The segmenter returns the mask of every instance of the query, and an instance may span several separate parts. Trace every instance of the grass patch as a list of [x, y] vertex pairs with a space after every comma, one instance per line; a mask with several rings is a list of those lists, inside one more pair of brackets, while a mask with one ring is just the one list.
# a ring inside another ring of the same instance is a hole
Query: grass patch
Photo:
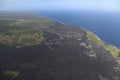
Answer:
[[15, 71], [6, 71], [4, 74], [13, 78], [19, 77], [20, 73], [21, 72]]
[[102, 46], [108, 51], [115, 57], [118, 56], [118, 55], [120, 51], [120, 49], [119, 49], [116, 47], [112, 45], [108, 44], [106, 44], [101, 40], [93, 33], [90, 31], [86, 30], [88, 39], [90, 39], [90, 40], [99, 44]]
[[43, 34], [41, 30], [37, 29], [21, 29], [17, 30], [19, 29], [16, 29], [8, 31], [6, 33], [2, 34], [0, 34], [1, 39], [0, 40], [1, 44], [7, 46], [19, 46], [19, 49], [21, 45], [21, 47], [26, 46], [31, 46], [39, 43], [42, 42], [43, 39], [42, 34]]

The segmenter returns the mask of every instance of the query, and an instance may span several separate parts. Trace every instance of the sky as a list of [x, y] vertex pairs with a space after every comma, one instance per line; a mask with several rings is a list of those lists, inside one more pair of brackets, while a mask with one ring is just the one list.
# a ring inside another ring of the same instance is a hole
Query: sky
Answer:
[[84, 10], [99, 11], [103, 11], [116, 12], [120, 12], [120, 0], [0, 0], [0, 10], [4, 11], [5, 10]]

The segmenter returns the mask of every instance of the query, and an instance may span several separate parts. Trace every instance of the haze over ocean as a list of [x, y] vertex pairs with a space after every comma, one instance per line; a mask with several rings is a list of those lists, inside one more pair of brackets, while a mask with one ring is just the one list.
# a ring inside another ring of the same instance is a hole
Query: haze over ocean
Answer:
[[51, 11], [47, 10], [49, 11], [38, 11], [36, 12], [40, 15], [43, 15], [48, 17], [54, 20], [55, 20], [68, 24], [82, 27], [92, 31], [100, 38], [104, 41], [110, 44], [117, 46], [119, 49], [120, 47], [120, 13], [113, 13], [101, 12], [103, 13], [98, 12], [84, 11], [63, 11], [65, 10], [61, 11], [63, 10], [59, 11]]

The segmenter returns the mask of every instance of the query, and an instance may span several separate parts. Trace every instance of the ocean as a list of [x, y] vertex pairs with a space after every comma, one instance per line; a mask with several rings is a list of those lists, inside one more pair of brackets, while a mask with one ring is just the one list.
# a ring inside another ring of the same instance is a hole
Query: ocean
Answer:
[[77, 26], [79, 26], [87, 29], [90, 30], [96, 34], [99, 38], [105, 42], [113, 45], [118, 47], [119, 49], [120, 47], [120, 13], [108, 12], [99, 12], [83, 11], [35, 11], [40, 15], [42, 15], [52, 19], [63, 23], [72, 25]]

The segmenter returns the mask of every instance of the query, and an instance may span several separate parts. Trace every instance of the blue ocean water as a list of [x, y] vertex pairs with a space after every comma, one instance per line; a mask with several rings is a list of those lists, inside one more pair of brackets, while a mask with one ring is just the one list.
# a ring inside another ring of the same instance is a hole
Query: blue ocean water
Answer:
[[64, 23], [67, 24], [78, 26], [85, 28], [92, 31], [93, 32], [100, 38], [104, 41], [108, 43], [116, 46], [120, 48], [120, 13], [116, 13], [104, 12], [98, 12], [82, 11], [37, 11], [38, 14], [41, 15], [51, 18], [51, 19], [59, 21]]

